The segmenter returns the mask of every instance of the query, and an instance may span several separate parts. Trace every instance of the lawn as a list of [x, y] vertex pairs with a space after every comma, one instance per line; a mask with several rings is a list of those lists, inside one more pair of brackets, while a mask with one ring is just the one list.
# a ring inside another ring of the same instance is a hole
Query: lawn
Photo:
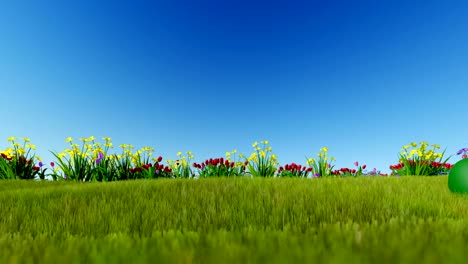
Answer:
[[32, 181], [6, 180], [0, 182], [0, 263], [288, 263], [307, 262], [328, 263], [463, 263], [468, 247], [468, 196], [451, 193], [447, 186], [447, 176], [404, 176], [399, 177], [318, 178], [314, 179], [282, 178], [222, 178], [200, 179], [166, 179], [106, 182]]

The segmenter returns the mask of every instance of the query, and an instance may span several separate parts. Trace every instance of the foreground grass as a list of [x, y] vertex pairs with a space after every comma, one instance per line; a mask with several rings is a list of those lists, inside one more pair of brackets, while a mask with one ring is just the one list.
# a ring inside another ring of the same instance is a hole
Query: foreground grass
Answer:
[[397, 262], [438, 263], [443, 262], [462, 263], [468, 246], [468, 196], [453, 194], [448, 191], [446, 176], [430, 177], [314, 179], [224, 179], [186, 180], [159, 180], [98, 183], [0, 181], [0, 263], [102, 263], [117, 262], [145, 263], [162, 262], [191, 263], [262, 262], [275, 263], [315, 261], [323, 262], [390, 263]]

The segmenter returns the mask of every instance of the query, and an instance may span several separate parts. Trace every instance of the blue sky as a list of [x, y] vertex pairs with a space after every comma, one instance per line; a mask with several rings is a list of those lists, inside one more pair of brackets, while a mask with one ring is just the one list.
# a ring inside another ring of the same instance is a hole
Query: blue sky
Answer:
[[137, 147], [150, 146], [166, 159], [175, 159], [178, 151], [193, 151], [196, 161], [223, 156], [225, 152], [235, 149], [249, 156], [254, 141], [268, 140], [281, 164], [295, 162], [305, 165], [305, 157], [316, 157], [321, 147], [328, 147], [330, 156], [336, 157], [335, 168], [346, 167], [352, 168], [355, 161], [388, 173], [388, 165], [396, 164], [401, 147], [413, 141], [436, 143], [447, 149], [452, 164], [460, 159], [455, 154], [461, 147], [468, 147], [468, 48], [468, 3], [464, 1], [276, 1], [213, 0], [189, 1], [176, 0], [154, 1], [18, 1], [3, 1], [0, 5], [0, 111], [3, 121], [0, 130], [0, 149], [8, 147], [7, 136], [28, 137], [38, 146], [37, 154], [47, 161], [53, 158], [49, 150], [60, 152], [67, 146], [66, 137], [110, 136], [115, 144], [129, 143]]

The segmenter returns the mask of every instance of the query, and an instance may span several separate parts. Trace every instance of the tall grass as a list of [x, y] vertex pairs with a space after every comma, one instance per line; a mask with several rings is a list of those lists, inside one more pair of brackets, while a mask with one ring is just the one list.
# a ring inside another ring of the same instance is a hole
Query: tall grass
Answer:
[[450, 193], [447, 187], [447, 177], [359, 178], [341, 178], [305, 179], [274, 178], [268, 179], [224, 178], [189, 180], [146, 180], [100, 183], [0, 181], [0, 247], [2, 251], [0, 263], [74, 262], [108, 263], [116, 261], [138, 263], [158, 261], [162, 262], [207, 263], [231, 262], [276, 263], [308, 261], [358, 262], [362, 263], [389, 262], [461, 262], [468, 247], [468, 197]]

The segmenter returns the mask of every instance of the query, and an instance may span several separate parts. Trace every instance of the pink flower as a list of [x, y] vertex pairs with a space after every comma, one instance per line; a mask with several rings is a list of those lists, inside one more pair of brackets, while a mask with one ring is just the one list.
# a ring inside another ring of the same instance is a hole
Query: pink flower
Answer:
[[353, 164], [356, 166], [358, 166], [358, 162], [357, 161]]

